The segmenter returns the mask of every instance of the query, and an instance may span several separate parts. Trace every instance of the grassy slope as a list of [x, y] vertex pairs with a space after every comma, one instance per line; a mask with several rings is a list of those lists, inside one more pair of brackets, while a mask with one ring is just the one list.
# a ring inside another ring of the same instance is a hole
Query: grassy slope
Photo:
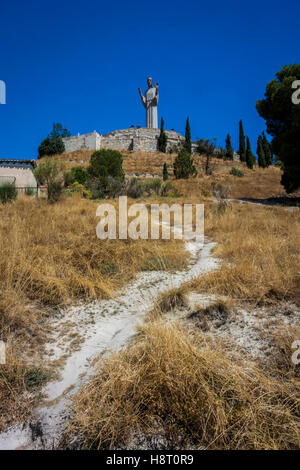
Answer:
[[[281, 170], [276, 167], [270, 167], [266, 169], [255, 168], [254, 170], [247, 169], [244, 163], [224, 161], [219, 159], [214, 159], [214, 164], [215, 168], [212, 176], [205, 176], [202, 169], [204, 156], [194, 155], [194, 162], [199, 171], [198, 177], [189, 181], [188, 184], [184, 180], [176, 181], [175, 184], [183, 195], [189, 197], [203, 196], [204, 192], [211, 192], [213, 183], [221, 183], [232, 187], [231, 197], [236, 198], [242, 198], [246, 197], [257, 198], [264, 198], [286, 194], [280, 183], [281, 175]], [[163, 165], [165, 161], [169, 168], [169, 174], [172, 175], [172, 166], [176, 155], [165, 154], [157, 152], [122, 152], [123, 158], [123, 166], [126, 173], [129, 176], [133, 174], [140, 175], [144, 175], [148, 173], [162, 177]], [[90, 150], [80, 150], [69, 153], [65, 153], [54, 158], [65, 161], [67, 169], [78, 165], [86, 167], [89, 163], [90, 156], [94, 152]], [[230, 171], [233, 166], [240, 169], [244, 172], [244, 177], [240, 178], [230, 175]]]
[[7, 342], [7, 364], [0, 369], [0, 400], [1, 406], [0, 429], [3, 421], [13, 418], [12, 408], [16, 410], [17, 416], [28, 409], [20, 393], [26, 389], [24, 380], [28, 365], [25, 359], [26, 352], [34, 362], [41, 363], [42, 356], [38, 357], [46, 338], [44, 327], [44, 320], [53, 307], [62, 306], [72, 302], [113, 296], [117, 289], [124, 285], [139, 271], [153, 269], [180, 269], [186, 264], [186, 253], [180, 240], [169, 243], [168, 241], [124, 240], [101, 241], [96, 236], [96, 226], [99, 220], [96, 216], [97, 203], [81, 199], [76, 195], [51, 206], [45, 200], [25, 196], [10, 204], [0, 206], [0, 293], [0, 338]]

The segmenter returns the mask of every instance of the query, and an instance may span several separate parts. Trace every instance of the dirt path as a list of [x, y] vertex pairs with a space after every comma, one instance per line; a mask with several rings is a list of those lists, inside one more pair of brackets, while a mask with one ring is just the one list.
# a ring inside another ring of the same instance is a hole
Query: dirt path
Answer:
[[44, 399], [34, 411], [29, 423], [16, 425], [0, 435], [0, 449], [51, 449], [56, 447], [67, 424], [69, 416], [69, 406], [71, 398], [93, 373], [92, 360], [100, 354], [107, 354], [114, 351], [119, 351], [135, 333], [137, 324], [150, 308], [159, 294], [184, 283], [202, 274], [217, 268], [219, 262], [211, 256], [211, 251], [215, 244], [206, 240], [204, 245], [196, 241], [186, 242], [186, 248], [191, 257], [190, 265], [187, 269], [173, 274], [163, 271], [145, 272], [138, 275], [136, 279], [123, 289], [116, 299], [110, 300], [104, 300], [74, 307], [59, 313], [52, 326], [53, 336], [47, 347], [47, 355], [53, 364], [57, 361], [62, 364], [59, 378], [49, 383], [42, 391]]

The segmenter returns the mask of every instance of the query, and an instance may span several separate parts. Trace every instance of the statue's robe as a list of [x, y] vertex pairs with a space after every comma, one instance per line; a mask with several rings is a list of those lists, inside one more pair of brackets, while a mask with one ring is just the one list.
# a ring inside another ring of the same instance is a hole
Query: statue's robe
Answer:
[[144, 97], [142, 94], [142, 102], [146, 110], [146, 126], [147, 128], [151, 128], [158, 129], [157, 104], [158, 106], [158, 92], [156, 96], [156, 89], [157, 88], [153, 87], [146, 90], [145, 95]]

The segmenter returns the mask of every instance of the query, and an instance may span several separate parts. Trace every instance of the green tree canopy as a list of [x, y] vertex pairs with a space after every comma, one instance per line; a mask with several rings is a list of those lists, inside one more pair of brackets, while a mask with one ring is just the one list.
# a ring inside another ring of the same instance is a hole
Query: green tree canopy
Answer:
[[168, 180], [169, 175], [168, 174], [167, 164], [165, 163], [164, 162], [163, 169], [163, 179], [164, 181]]
[[233, 160], [233, 150], [231, 140], [231, 138], [229, 134], [227, 134], [226, 141], [226, 147], [225, 145], [226, 150], [225, 157], [229, 160]]
[[197, 174], [197, 170], [193, 164], [193, 159], [192, 159], [190, 154], [186, 149], [182, 149], [179, 153], [175, 159], [173, 167], [174, 169], [174, 175], [176, 179], [187, 178], [190, 176], [195, 175]]
[[161, 121], [160, 134], [158, 140], [158, 150], [161, 152], [166, 153], [167, 145], [167, 136], [164, 130], [164, 120], [162, 116]]
[[192, 153], [191, 136], [191, 130], [189, 121], [189, 117], [187, 117], [185, 131], [185, 138], [184, 149], [190, 154]]
[[109, 176], [123, 181], [125, 177], [124, 172], [122, 166], [123, 160], [122, 155], [119, 151], [115, 150], [106, 149], [102, 149], [94, 152], [91, 157], [90, 165], [87, 170], [89, 174], [92, 178], [105, 178]]
[[263, 145], [262, 138], [263, 137], [259, 136], [257, 142], [257, 149], [258, 163], [259, 167], [265, 168], [267, 165], [266, 163], [264, 150]]
[[46, 155], [49, 156], [63, 153], [65, 150], [65, 146], [62, 139], [71, 135], [70, 132], [59, 123], [53, 123], [53, 127], [47, 138], [42, 141], [38, 149], [38, 158]]
[[270, 166], [273, 162], [273, 155], [272, 151], [271, 146], [266, 137], [264, 131], [262, 134], [262, 144], [265, 156], [265, 158], [266, 166]]
[[271, 80], [266, 87], [265, 98], [256, 102], [256, 107], [259, 114], [266, 120], [267, 132], [273, 137], [272, 142], [272, 150], [276, 156], [283, 164], [283, 173], [281, 182], [288, 193], [292, 192], [300, 187], [300, 104], [293, 103], [292, 96], [295, 90], [292, 86], [295, 81], [300, 79], [300, 63], [287, 66], [283, 66], [281, 70], [276, 73], [276, 78]]
[[245, 137], [244, 133], [242, 120], [240, 120], [239, 125], [239, 150], [238, 152], [240, 156], [240, 160], [242, 161], [246, 161], [246, 150], [245, 141]]
[[247, 137], [246, 141], [247, 139], [246, 156], [246, 163], [248, 168], [253, 169], [253, 166], [256, 161], [256, 160], [252, 152], [251, 146], [250, 144], [250, 140], [248, 136]]

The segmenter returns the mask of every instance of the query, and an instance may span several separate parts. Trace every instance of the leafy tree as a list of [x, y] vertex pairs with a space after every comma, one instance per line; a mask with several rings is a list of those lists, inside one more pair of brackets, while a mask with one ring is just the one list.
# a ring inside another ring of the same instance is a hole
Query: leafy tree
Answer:
[[246, 161], [246, 150], [245, 141], [245, 137], [244, 133], [242, 120], [240, 120], [239, 125], [239, 150], [238, 152], [240, 156], [240, 160], [242, 161]]
[[94, 152], [91, 157], [90, 165], [87, 170], [89, 176], [88, 183], [88, 188], [92, 191], [93, 197], [113, 197], [121, 192], [125, 178], [124, 172], [122, 167], [123, 159], [121, 154], [118, 150], [103, 149]]
[[115, 150], [105, 149], [100, 150], [96, 151], [91, 155], [90, 164], [87, 170], [89, 175], [94, 178], [101, 178], [110, 176], [119, 179], [123, 181], [125, 177], [124, 172], [122, 166], [123, 160], [122, 155], [119, 151]]
[[76, 181], [80, 184], [84, 185], [85, 184], [87, 180], [88, 174], [85, 168], [84, 168], [80, 166], [76, 166], [78, 167], [74, 167], [71, 169], [71, 173], [74, 181]]
[[35, 176], [40, 184], [45, 184], [47, 187], [48, 200], [51, 202], [54, 202], [58, 200], [61, 194], [63, 177], [62, 179], [62, 173], [65, 167], [64, 163], [57, 160], [47, 159], [36, 167], [34, 171]]
[[262, 144], [265, 156], [265, 158], [266, 166], [270, 166], [273, 162], [273, 155], [272, 151], [271, 146], [266, 137], [264, 131], [262, 134]]
[[265, 154], [263, 145], [263, 141], [261, 136], [259, 136], [257, 140], [257, 149], [258, 163], [259, 167], [265, 168], [267, 166], [265, 158]]
[[163, 181], [169, 180], [168, 179], [169, 175], [168, 174], [167, 164], [165, 163], [164, 162], [163, 169]]
[[174, 174], [176, 179], [187, 178], [192, 175], [196, 175], [197, 171], [194, 165], [193, 164], [193, 159], [192, 159], [190, 154], [186, 149], [182, 149], [179, 153], [175, 159], [173, 167], [174, 169]]
[[248, 136], [247, 135], [247, 139], [246, 156], [246, 163], [248, 168], [253, 169], [253, 166], [256, 160], [253, 154], [251, 149], [250, 140]]
[[226, 159], [231, 160], [233, 160], [233, 150], [231, 140], [231, 138], [229, 134], [227, 134], [226, 141], [226, 151], [225, 155]]
[[61, 123], [55, 123], [54, 121], [53, 126], [53, 128], [51, 132], [48, 137], [52, 140], [54, 140], [58, 138], [63, 138], [70, 137], [71, 135], [70, 131], [67, 128], [63, 127]]
[[166, 153], [167, 145], [167, 136], [164, 130], [164, 121], [162, 116], [161, 121], [160, 134], [158, 140], [158, 150], [161, 152]]
[[49, 156], [63, 153], [65, 150], [65, 146], [61, 138], [59, 138], [52, 140], [48, 137], [42, 141], [38, 149], [38, 158], [39, 158], [45, 155]]
[[287, 192], [291, 193], [300, 187], [300, 105], [293, 102], [292, 99], [293, 90], [292, 85], [296, 80], [300, 80], [300, 63], [287, 66], [283, 66], [281, 70], [276, 73], [276, 78], [271, 80], [266, 87], [265, 98], [256, 102], [256, 107], [258, 112], [266, 121], [267, 131], [272, 137], [272, 150], [275, 154], [278, 160], [282, 161], [283, 165], [283, 173], [281, 181]]
[[187, 117], [185, 131], [185, 138], [184, 149], [190, 154], [192, 153], [191, 136], [191, 130], [189, 121], [189, 117]]
[[53, 129], [49, 134], [47, 138], [42, 141], [38, 149], [38, 158], [39, 158], [45, 155], [50, 156], [56, 154], [62, 154], [65, 150], [65, 146], [62, 139], [71, 135], [70, 132], [59, 123], [53, 123]]

